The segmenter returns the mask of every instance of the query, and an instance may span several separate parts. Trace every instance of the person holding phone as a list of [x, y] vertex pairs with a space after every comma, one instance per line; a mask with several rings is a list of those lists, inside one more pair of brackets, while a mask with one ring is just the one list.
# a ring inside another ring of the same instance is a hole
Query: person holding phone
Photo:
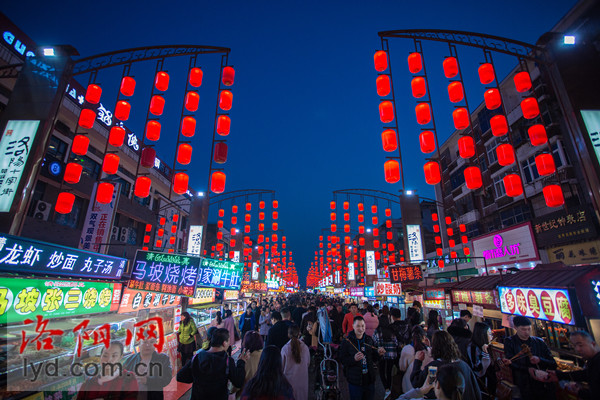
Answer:
[[264, 343], [260, 334], [256, 331], [248, 331], [245, 336], [242, 344], [241, 357], [247, 358], [245, 365], [245, 376], [244, 383], [238, 392], [236, 397], [239, 399], [246, 383], [255, 376], [258, 369], [259, 362], [263, 351]]
[[412, 390], [400, 396], [397, 400], [405, 400], [424, 397], [428, 393], [433, 392], [436, 400], [454, 400], [471, 399], [465, 393], [465, 378], [462, 372], [453, 364], [447, 364], [438, 368], [434, 366], [430, 367], [428, 371], [428, 377], [423, 386]]

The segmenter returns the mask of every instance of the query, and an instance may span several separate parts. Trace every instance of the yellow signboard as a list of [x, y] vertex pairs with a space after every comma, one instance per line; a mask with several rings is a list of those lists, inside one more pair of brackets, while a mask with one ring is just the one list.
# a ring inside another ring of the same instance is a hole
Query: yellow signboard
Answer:
[[567, 265], [589, 264], [600, 262], [600, 241], [596, 241], [587, 242], [574, 244], [554, 247], [547, 250], [550, 263], [551, 262], [562, 262]]

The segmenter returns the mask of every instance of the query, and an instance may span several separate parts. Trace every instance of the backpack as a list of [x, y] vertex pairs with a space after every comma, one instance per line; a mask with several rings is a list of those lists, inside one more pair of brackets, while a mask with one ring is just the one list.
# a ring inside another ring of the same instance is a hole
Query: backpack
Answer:
[[394, 321], [390, 326], [393, 330], [395, 334], [400, 346], [403, 346], [411, 342], [411, 332], [410, 325], [404, 321]]

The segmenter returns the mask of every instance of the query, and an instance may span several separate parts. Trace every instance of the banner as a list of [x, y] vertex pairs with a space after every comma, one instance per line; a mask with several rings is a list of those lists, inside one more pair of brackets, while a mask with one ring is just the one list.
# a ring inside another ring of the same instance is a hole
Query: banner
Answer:
[[347, 280], [351, 281], [355, 280], [355, 266], [354, 262], [350, 262], [349, 264], [348, 262], [348, 271]]
[[366, 251], [366, 263], [365, 261], [366, 269], [366, 274], [369, 275], [375, 275], [376, 273], [376, 267], [375, 252], [373, 251]]
[[241, 285], [243, 270], [243, 264], [234, 262], [203, 258], [201, 262], [198, 277], [198, 281], [197, 285], [203, 287], [213, 287], [219, 289], [226, 289], [239, 290]]
[[375, 281], [374, 284], [375, 292], [375, 296], [397, 296], [402, 295], [401, 283], [395, 283]]
[[252, 280], [254, 281], [259, 279], [259, 268], [258, 263], [254, 262], [252, 264]]
[[201, 254], [201, 249], [203, 233], [203, 225], [191, 225], [188, 238], [187, 251], [188, 254], [200, 256]]
[[194, 293], [199, 275], [199, 271], [200, 257], [194, 257], [137, 250], [134, 265], [129, 283], [129, 288], [192, 297]]
[[389, 271], [390, 281], [393, 283], [400, 283], [410, 281], [419, 281], [423, 280], [422, 271], [420, 265], [410, 265], [408, 266], [390, 266]]
[[420, 225], [407, 225], [407, 237], [409, 252], [409, 262], [419, 262], [424, 260], [423, 244], [422, 241]]
[[508, 314], [512, 314], [570, 325], [575, 324], [570, 298], [567, 290], [559, 289], [545, 289], [510, 287], [498, 287], [500, 298], [502, 312]]
[[[96, 252], [100, 252], [101, 244], [107, 244], [109, 241], [112, 227], [120, 193], [120, 183], [114, 183], [115, 187], [111, 202], [106, 204], [102, 204], [95, 201], [98, 183], [96, 182], [93, 189], [85, 219], [78, 247], [85, 250], [90, 250]], [[104, 245], [103, 249], [108, 248]]]
[[181, 297], [179, 296], [135, 290], [129, 288], [125, 288], [118, 311], [119, 314], [132, 312], [136, 312], [140, 309], [156, 309], [177, 306], [181, 304]]

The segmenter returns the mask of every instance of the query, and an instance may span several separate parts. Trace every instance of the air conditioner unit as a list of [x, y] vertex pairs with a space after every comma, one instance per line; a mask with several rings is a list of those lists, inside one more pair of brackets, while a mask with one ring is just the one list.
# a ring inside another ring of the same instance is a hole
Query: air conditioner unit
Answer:
[[50, 203], [42, 201], [37, 201], [35, 207], [34, 213], [33, 215], [35, 219], [38, 219], [46, 221], [48, 220], [52, 206]]
[[113, 226], [111, 232], [111, 240], [118, 240], [119, 238], [119, 236], [120, 228], [116, 226]]
[[119, 240], [122, 242], [127, 242], [129, 229], [124, 227], [122, 228], [121, 228]]

